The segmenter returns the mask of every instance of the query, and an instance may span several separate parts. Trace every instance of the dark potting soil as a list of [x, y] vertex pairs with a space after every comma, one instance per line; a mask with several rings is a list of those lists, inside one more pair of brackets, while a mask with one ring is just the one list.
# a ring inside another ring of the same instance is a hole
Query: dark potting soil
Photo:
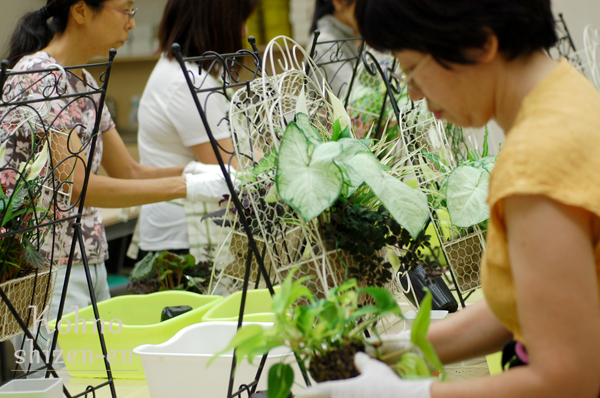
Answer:
[[354, 354], [358, 352], [364, 352], [365, 348], [363, 343], [358, 341], [354, 341], [346, 345], [338, 347], [326, 353], [325, 355], [317, 357], [311, 359], [308, 371], [313, 379], [318, 382], [346, 379], [358, 376], [359, 372], [354, 365]]

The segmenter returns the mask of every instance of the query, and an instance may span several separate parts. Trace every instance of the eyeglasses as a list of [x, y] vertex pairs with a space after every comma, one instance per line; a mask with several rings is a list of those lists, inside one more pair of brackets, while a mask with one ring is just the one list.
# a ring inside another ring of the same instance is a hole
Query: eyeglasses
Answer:
[[103, 6], [117, 11], [122, 13], [128, 15], [128, 22], [130, 22], [134, 17], [138, 10], [138, 8], [136, 8], [131, 11], [124, 10], [119, 8], [104, 4], [103, 5]]
[[417, 72], [433, 57], [430, 53], [415, 65], [409, 73], [404, 73], [402, 76], [390, 70], [390, 76], [395, 79], [400, 83], [405, 84], [409, 88], [421, 95], [423, 95], [422, 91], [412, 82]]

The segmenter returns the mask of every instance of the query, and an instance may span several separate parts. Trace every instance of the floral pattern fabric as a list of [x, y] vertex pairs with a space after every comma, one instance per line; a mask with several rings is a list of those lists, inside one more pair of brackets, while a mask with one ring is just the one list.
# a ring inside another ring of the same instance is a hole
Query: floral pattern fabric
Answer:
[[[78, 95], [98, 88], [97, 83], [87, 71], [83, 69], [83, 81], [73, 73], [66, 71], [66, 82], [61, 71], [51, 72], [40, 72], [45, 68], [57, 66], [58, 62], [45, 52], [39, 52], [22, 58], [14, 67], [12, 71], [32, 71], [33, 73], [11, 76], [5, 85], [5, 92], [2, 99], [4, 103], [13, 101], [52, 98], [59, 92], [62, 98], [39, 102], [16, 108], [6, 107], [0, 111], [0, 139], [6, 146], [0, 177], [3, 186], [14, 185], [14, 170], [18, 170], [20, 162], [30, 162], [33, 153], [39, 150], [39, 141], [44, 132], [48, 132], [48, 136], [52, 142], [60, 142], [61, 137], [66, 144], [68, 135], [76, 133], [84, 147], [77, 156], [81, 159], [88, 161], [100, 95]], [[88, 263], [93, 264], [103, 263], [108, 257], [108, 246], [100, 209], [95, 207], [84, 207], [81, 221], [84, 244]], [[41, 251], [47, 259], [59, 264], [67, 264], [74, 230], [73, 219], [65, 223], [61, 223], [52, 236], [47, 239]], [[63, 218], [77, 214], [79, 198], [69, 197], [70, 185], [62, 181], [62, 192], [55, 194], [56, 202], [46, 197], [43, 201], [44, 205], [50, 206], [55, 219]], [[98, 175], [102, 159], [103, 148], [102, 135], [99, 134], [93, 154], [91, 172]], [[99, 133], [109, 130], [115, 125], [106, 107], [104, 107], [99, 128]], [[75, 251], [74, 264], [82, 264], [82, 255], [78, 243]], [[62, 155], [63, 159], [75, 156], [65, 145]]]

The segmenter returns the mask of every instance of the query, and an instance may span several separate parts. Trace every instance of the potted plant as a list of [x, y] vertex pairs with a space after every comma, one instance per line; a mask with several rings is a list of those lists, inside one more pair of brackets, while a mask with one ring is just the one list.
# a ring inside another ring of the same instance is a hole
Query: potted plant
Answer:
[[[29, 162], [22, 162], [17, 168], [6, 165], [0, 169], [0, 286], [22, 319], [26, 319], [31, 305], [38, 307], [41, 312], [43, 305], [49, 305], [48, 297], [52, 292], [53, 281], [46, 260], [40, 251], [51, 228], [48, 223], [52, 218], [49, 207], [39, 204], [44, 193], [45, 171], [49, 155], [47, 142]], [[2, 340], [18, 334], [21, 330], [19, 326], [3, 301], [0, 305], [0, 334]], [[8, 139], [0, 146], [0, 159], [4, 159]], [[34, 320], [29, 316], [30, 326]]]
[[[401, 316], [400, 308], [389, 291], [379, 287], [358, 288], [356, 280], [351, 279], [330, 290], [325, 298], [317, 299], [304, 283], [307, 278], [295, 279], [292, 271], [285, 280], [280, 291], [273, 296], [274, 327], [266, 329], [259, 325], [247, 325], [241, 328], [223, 353], [235, 347], [238, 364], [245, 356], [251, 362], [255, 356], [264, 355], [276, 346], [288, 346], [296, 355], [302, 369], [307, 369], [314, 380], [319, 382], [353, 377], [359, 375], [353, 364], [353, 355], [371, 346], [376, 354], [381, 340], [366, 338], [365, 331], [369, 330], [374, 336], [379, 336], [374, 326], [376, 322], [389, 315]], [[423, 302], [417, 318], [412, 326], [411, 339], [413, 345], [400, 352], [390, 353], [386, 355], [401, 358], [393, 367], [403, 378], [432, 377], [430, 369], [436, 369], [443, 373], [442, 365], [426, 337], [431, 307], [430, 293]], [[291, 389], [294, 377], [290, 364], [280, 363], [271, 367], [268, 374], [269, 398], [287, 397]], [[373, 304], [359, 307], [359, 297], [362, 293], [373, 297]], [[299, 299], [307, 299], [308, 305], [296, 305]]]
[[196, 263], [195, 259], [191, 254], [183, 255], [175, 254], [167, 251], [153, 252], [147, 254], [143, 259], [136, 263], [130, 275], [129, 290], [139, 294], [146, 294], [159, 291], [172, 290], [186, 290], [204, 294], [211, 275], [213, 264], [212, 256], [210, 256], [211, 248], [207, 248], [207, 260]]

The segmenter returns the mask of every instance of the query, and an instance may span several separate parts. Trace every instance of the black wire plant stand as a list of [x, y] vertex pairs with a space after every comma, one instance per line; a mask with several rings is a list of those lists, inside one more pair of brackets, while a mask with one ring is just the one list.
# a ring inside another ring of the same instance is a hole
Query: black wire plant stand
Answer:
[[[8, 69], [8, 61], [2, 61], [0, 73], [0, 115], [2, 158], [1, 172], [3, 193], [0, 214], [2, 225], [0, 236], [2, 247], [1, 267], [3, 271], [15, 266], [11, 251], [23, 245], [24, 263], [35, 264], [33, 292], [42, 291], [42, 301], [34, 301], [35, 295], [29, 290], [29, 308], [19, 314], [8, 292], [0, 286], [0, 296], [8, 311], [2, 314], [2, 325], [14, 318], [20, 330], [24, 337], [21, 350], [28, 339], [44, 364], [39, 367], [30, 364], [18, 378], [24, 378], [43, 371], [46, 378], [59, 376], [54, 364], [59, 333], [53, 333], [50, 347], [43, 348], [39, 340], [42, 323], [35, 325], [35, 337], [30, 329], [34, 320], [36, 306], [46, 307], [53, 292], [54, 278], [48, 277], [42, 285], [40, 262], [44, 263], [50, 275], [55, 275], [59, 265], [67, 267], [57, 318], [58, 326], [63, 314], [66, 294], [76, 253], [80, 253], [95, 318], [100, 319], [82, 233], [82, 219], [87, 189], [92, 168], [111, 70], [116, 51], [111, 50], [107, 61], [78, 66], [64, 67], [54, 64], [39, 70], [16, 71]], [[107, 380], [94, 386], [88, 386], [84, 392], [73, 395], [63, 386], [64, 395], [73, 398], [86, 395], [108, 385], [112, 397], [116, 398], [116, 391], [100, 323], [96, 321]], [[77, 75], [83, 68], [101, 70], [100, 87], [96, 87]], [[94, 122], [86, 124], [81, 120], [72, 126], [68, 116], [76, 112], [83, 112], [83, 108], [95, 111]], [[78, 196], [73, 198], [75, 164], [79, 162], [85, 166], [84, 180]], [[72, 138], [81, 132], [81, 147], [73, 146]], [[73, 84], [85, 88], [80, 92], [67, 90]], [[3, 371], [8, 368], [3, 362]]]
[[[343, 101], [346, 106], [348, 106], [355, 79], [365, 45], [364, 40], [360, 37], [348, 38], [333, 40], [328, 39], [324, 40], [319, 40], [321, 34], [320, 30], [315, 30], [313, 34], [313, 39], [309, 51], [309, 55], [324, 77], [335, 95]], [[310, 73], [308, 66], [305, 72]]]
[[[250, 83], [263, 75], [262, 61], [253, 37], [249, 37], [249, 41], [253, 50], [243, 50], [230, 54], [219, 54], [212, 52], [208, 52], [198, 57], [183, 57], [179, 44], [173, 44], [172, 50], [183, 72], [191, 92], [202, 122], [218, 161], [230, 192], [230, 199], [235, 207], [241, 227], [247, 236], [248, 242], [238, 324], [238, 328], [242, 327], [249, 283], [251, 266], [254, 260], [258, 265], [259, 273], [256, 284], [261, 276], [271, 295], [275, 294], [271, 277], [264, 264], [264, 250], [260, 251], [255, 239], [251, 224], [246, 216], [245, 209], [229, 169], [226, 165], [230, 165], [235, 153], [228, 152], [218, 143], [213, 134], [207, 115], [211, 96], [221, 96], [230, 101], [232, 92], [236, 90], [245, 90], [250, 91]], [[246, 393], [250, 396], [255, 393], [264, 367], [267, 359], [267, 355], [263, 356], [257, 371], [255, 379], [249, 383], [240, 385], [239, 389], [234, 391], [235, 354], [234, 352], [230, 376], [227, 396], [232, 398]], [[221, 79], [222, 85], [218, 87], [203, 87], [207, 74], [218, 75]], [[309, 384], [307, 373], [300, 364], [305, 381]], [[229, 155], [229, 159], [223, 159], [222, 153]], [[226, 118], [220, 123], [230, 123]], [[238, 158], [241, 163], [245, 160]], [[233, 140], [238, 140], [234, 135]]]

